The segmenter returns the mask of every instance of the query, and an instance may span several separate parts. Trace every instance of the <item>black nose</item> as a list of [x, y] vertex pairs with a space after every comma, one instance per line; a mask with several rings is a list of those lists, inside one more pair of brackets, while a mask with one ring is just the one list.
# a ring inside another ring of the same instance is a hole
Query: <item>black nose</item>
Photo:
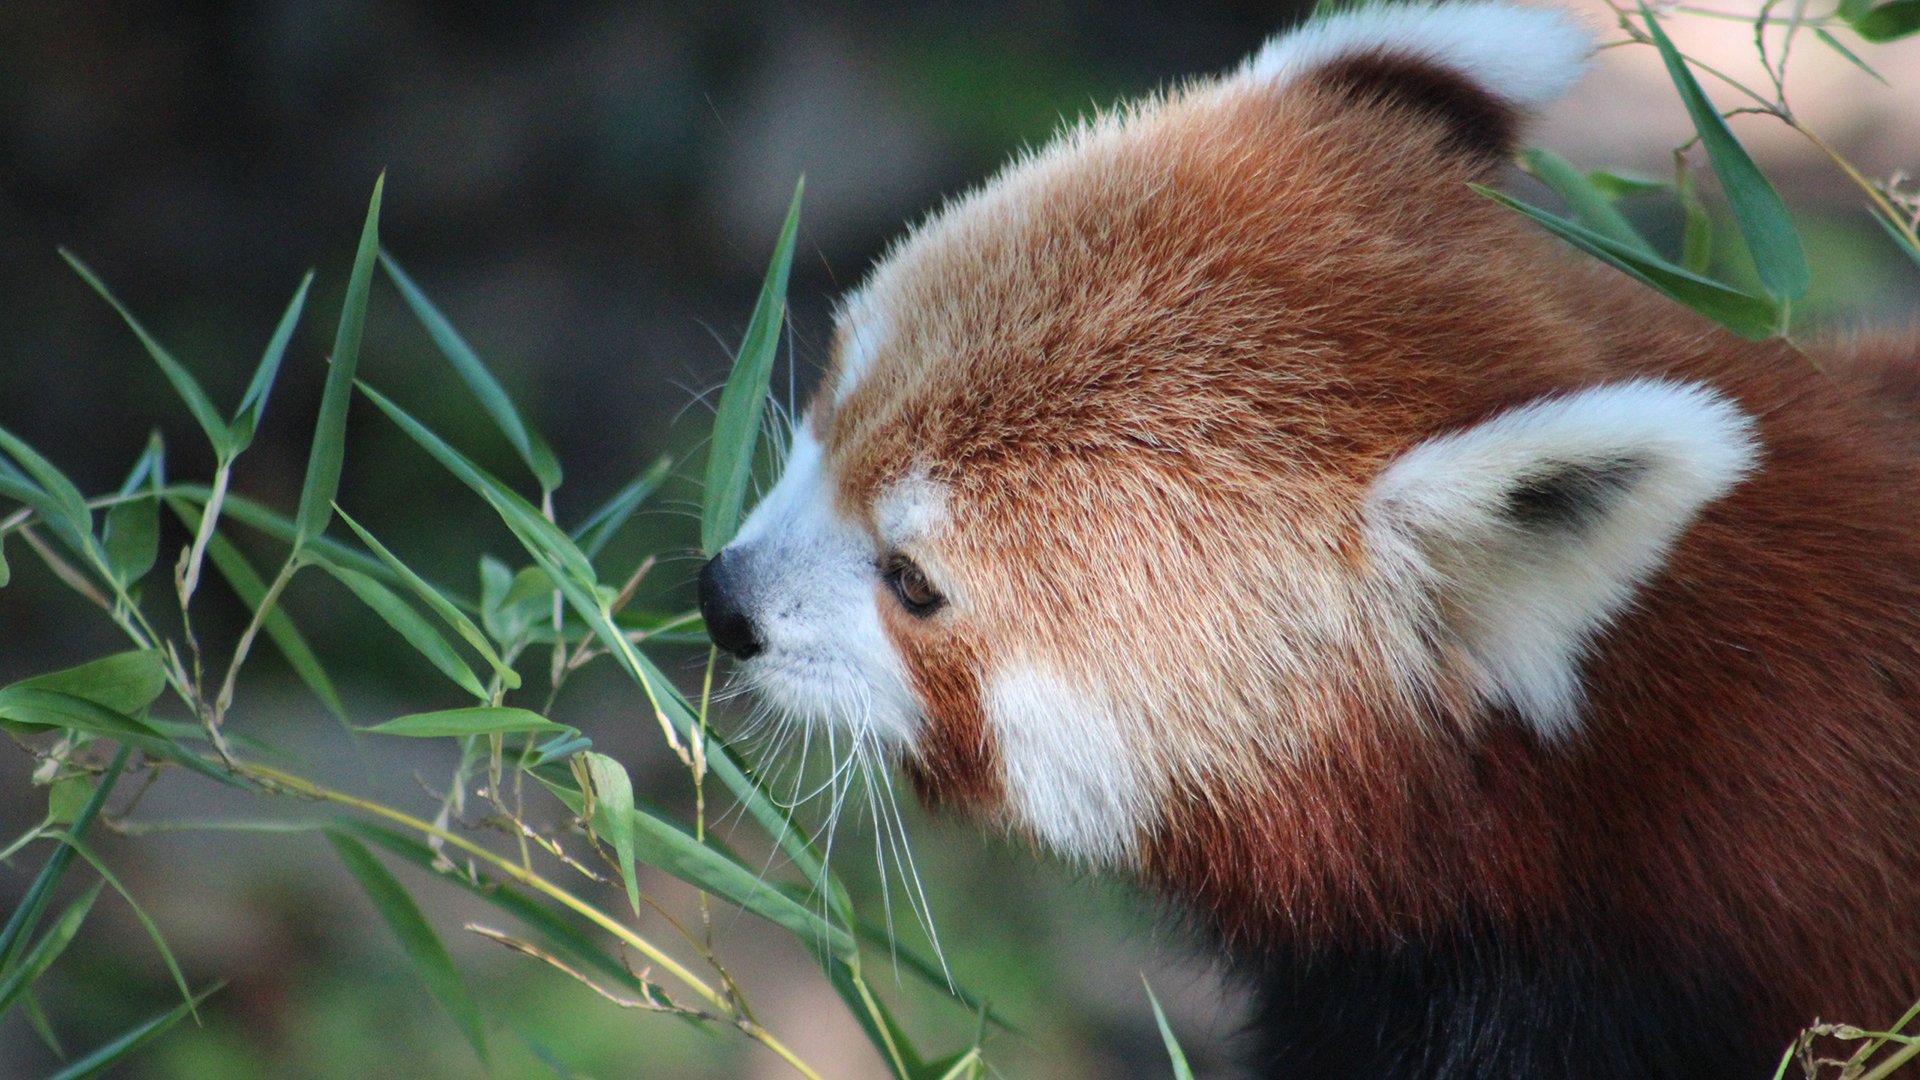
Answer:
[[742, 660], [748, 659], [759, 653], [763, 647], [751, 618], [741, 609], [736, 577], [738, 570], [737, 557], [724, 550], [705, 564], [699, 574], [698, 585], [699, 607], [710, 637], [716, 646]]

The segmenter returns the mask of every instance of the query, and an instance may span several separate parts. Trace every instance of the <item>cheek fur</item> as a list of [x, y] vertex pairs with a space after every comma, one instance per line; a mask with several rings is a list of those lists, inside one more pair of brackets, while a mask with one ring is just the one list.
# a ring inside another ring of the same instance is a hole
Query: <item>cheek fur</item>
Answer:
[[983, 709], [979, 676], [981, 656], [971, 641], [953, 627], [929, 625], [900, 610], [890, 596], [880, 596], [882, 628], [902, 663], [924, 716], [919, 731], [902, 764], [924, 802], [937, 806], [978, 809], [998, 804], [1003, 796], [999, 753], [991, 739]]

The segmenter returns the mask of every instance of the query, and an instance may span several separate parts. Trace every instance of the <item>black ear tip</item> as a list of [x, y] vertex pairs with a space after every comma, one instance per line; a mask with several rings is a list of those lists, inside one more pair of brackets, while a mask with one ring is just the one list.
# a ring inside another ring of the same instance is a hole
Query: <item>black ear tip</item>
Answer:
[[1443, 124], [1450, 147], [1475, 158], [1494, 162], [1510, 155], [1518, 146], [1522, 113], [1512, 104], [1472, 80], [1469, 76], [1417, 55], [1380, 51], [1351, 55], [1318, 70], [1315, 78], [1366, 108], [1398, 108], [1412, 111]]

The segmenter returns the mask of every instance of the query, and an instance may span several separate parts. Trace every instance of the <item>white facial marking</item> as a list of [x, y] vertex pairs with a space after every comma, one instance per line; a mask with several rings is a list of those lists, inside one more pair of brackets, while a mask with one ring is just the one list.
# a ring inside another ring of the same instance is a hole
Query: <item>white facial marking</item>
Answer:
[[1247, 62], [1238, 77], [1279, 84], [1342, 58], [1370, 53], [1421, 57], [1469, 77], [1475, 84], [1514, 105], [1533, 109], [1559, 98], [1578, 77], [1595, 44], [1590, 34], [1563, 12], [1496, 2], [1456, 2], [1427, 5], [1379, 4], [1342, 12], [1279, 35]]
[[808, 722], [842, 725], [894, 747], [907, 744], [917, 728], [919, 713], [904, 668], [882, 626], [876, 602], [876, 551], [865, 531], [841, 517], [834, 504], [834, 487], [819, 445], [805, 421], [796, 430], [784, 473], [747, 519], [727, 551], [740, 560], [738, 573], [744, 602], [762, 641], [762, 651], [741, 666], [746, 679], [770, 702]]
[[846, 300], [840, 316], [845, 330], [846, 344], [840, 359], [840, 371], [833, 393], [835, 402], [844, 400], [865, 375], [890, 332], [890, 323], [880, 306], [869, 301], [864, 293], [857, 293]]
[[1132, 855], [1139, 832], [1157, 818], [1155, 800], [1135, 767], [1137, 759], [1122, 733], [1121, 721], [1096, 692], [1036, 666], [1017, 663], [1001, 670], [988, 685], [982, 703], [1005, 769], [1006, 798], [1015, 815], [1037, 838], [1062, 854], [1100, 865], [1124, 864]]
[[889, 549], [904, 548], [929, 537], [946, 522], [950, 494], [945, 485], [931, 479], [924, 469], [913, 471], [887, 488], [876, 501], [874, 507], [875, 528], [882, 547]]
[[[1630, 603], [1634, 590], [1660, 569], [1672, 545], [1705, 505], [1724, 494], [1754, 467], [1760, 451], [1750, 418], [1727, 397], [1703, 385], [1643, 379], [1535, 401], [1464, 430], [1427, 440], [1403, 455], [1377, 479], [1368, 503], [1374, 548], [1412, 571], [1442, 603], [1457, 609], [1452, 628], [1476, 663], [1475, 683], [1485, 699], [1509, 705], [1551, 738], [1574, 731], [1581, 699], [1579, 664], [1590, 641]], [[1554, 515], [1542, 520], [1527, 499], [1544, 499]]]

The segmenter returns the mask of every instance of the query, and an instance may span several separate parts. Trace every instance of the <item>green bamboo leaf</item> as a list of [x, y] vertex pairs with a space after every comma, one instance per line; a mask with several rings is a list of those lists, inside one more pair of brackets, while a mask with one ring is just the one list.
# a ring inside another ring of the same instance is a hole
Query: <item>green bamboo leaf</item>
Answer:
[[785, 309], [788, 282], [804, 187], [804, 178], [798, 184], [755, 307], [717, 408], [710, 445], [702, 507], [701, 545], [708, 554], [717, 553], [736, 533], [742, 512]]
[[98, 1076], [185, 1018], [205, 999], [224, 987], [225, 983], [218, 983], [197, 995], [187, 1002], [137, 1025], [84, 1057], [69, 1064], [46, 1080], [84, 1080]]
[[337, 492], [344, 458], [346, 422], [360, 350], [372, 273], [378, 250], [378, 223], [384, 180], [384, 171], [375, 183], [339, 321], [307, 470], [296, 515], [295, 549], [326, 531]]
[[35, 994], [30, 989], [22, 995], [23, 1011], [29, 1025], [45, 1046], [57, 1057], [63, 1060], [68, 1056], [52, 1028], [51, 1023]]
[[18, 962], [0, 970], [0, 1016], [4, 1016], [23, 992], [45, 972], [71, 941], [89, 912], [105, 883], [97, 883], [65, 910], [46, 934], [23, 952]]
[[194, 998], [182, 970], [160, 931], [159, 926], [134, 898], [132, 894], [99, 856], [77, 837], [53, 829], [46, 834], [68, 844], [84, 858], [102, 878], [104, 882], [112, 887], [128, 905], [155, 945], [183, 1000], [191, 1011], [194, 1005]]
[[1813, 31], [1819, 40], [1851, 64], [1885, 86], [1892, 87], [1883, 76], [1858, 56], [1846, 47], [1828, 31], [1817, 28]]
[[124, 588], [142, 579], [155, 563], [158, 552], [158, 499], [152, 496], [144, 496], [115, 504], [108, 510], [103, 529], [103, 540], [108, 566], [116, 581]]
[[415, 737], [435, 737], [525, 733], [572, 735], [576, 729], [557, 723], [529, 710], [510, 707], [471, 707], [405, 715], [361, 730], [367, 733]]
[[1143, 974], [1143, 984], [1146, 988], [1159, 1030], [1170, 1058], [1175, 1080], [1193, 1080], [1193, 1072], [1155, 994]]
[[1586, 173], [1586, 179], [1591, 186], [1606, 198], [1613, 200], [1665, 191], [1671, 186], [1664, 182], [1640, 176], [1609, 170], [1593, 170]]
[[1879, 224], [1896, 246], [1913, 260], [1920, 267], [1920, 249], [1890, 220], [1876, 210], [1873, 215], [1875, 221]]
[[526, 501], [486, 473], [389, 400], [362, 384], [361, 391], [443, 466], [485, 499], [629, 676], [648, 694], [664, 721], [683, 740], [699, 737], [706, 739], [708, 767], [818, 890], [827, 897], [844, 922], [851, 922], [851, 904], [843, 887], [789, 816], [754, 783], [725, 742], [711, 733], [700, 733], [695, 714], [684, 698], [645, 655], [633, 647], [607, 612], [605, 600], [595, 591], [597, 582], [590, 562], [573, 542]]
[[1861, 38], [1877, 44], [1890, 42], [1920, 32], [1920, 0], [1893, 0], [1851, 16], [1843, 14], [1850, 26]]
[[58, 671], [21, 680], [7, 687], [59, 692], [86, 699], [111, 710], [130, 715], [136, 715], [165, 691], [166, 673], [164, 659], [158, 651], [149, 649], [124, 652]]
[[93, 786], [84, 775], [70, 775], [57, 780], [49, 786], [46, 825], [68, 825], [76, 820], [93, 794]]
[[1730, 204], [1766, 294], [1783, 305], [1799, 298], [1809, 288], [1810, 276], [1798, 235], [1783, 202], [1735, 137], [1694, 78], [1685, 61], [1643, 1], [1640, 8], [1646, 27], [1690, 116]]
[[[785, 929], [810, 948], [825, 946], [828, 955], [849, 963], [857, 959], [857, 943], [848, 930], [825, 919], [821, 913], [763, 879], [765, 875], [711, 844], [704, 844], [671, 821], [636, 805], [631, 811], [636, 860], [722, 898]], [[532, 773], [576, 815], [584, 813], [585, 801], [579, 789], [560, 782], [547, 772]]]
[[22, 440], [0, 426], [0, 448], [33, 478], [31, 485], [15, 480], [0, 488], [0, 493], [15, 497], [33, 507], [70, 548], [79, 554], [103, 557], [93, 539], [91, 512], [77, 487], [60, 471]]
[[597, 557], [608, 541], [639, 507], [659, 486], [669, 472], [672, 462], [670, 457], [663, 456], [625, 486], [570, 533], [590, 558]]
[[73, 731], [108, 738], [142, 750], [152, 756], [170, 760], [230, 786], [242, 786], [240, 782], [147, 723], [72, 694], [15, 685], [0, 690], [0, 730], [31, 732], [54, 730]]
[[1655, 254], [1652, 247], [1588, 178], [1557, 153], [1544, 149], [1530, 149], [1523, 155], [1527, 170], [1565, 200], [1573, 212], [1576, 221], [1593, 231], [1625, 246], [1648, 255]]
[[0, 588], [4, 588], [11, 580], [10, 566], [5, 555], [4, 544], [5, 534], [0, 534]]
[[639, 911], [639, 897], [635, 866], [634, 804], [631, 780], [624, 766], [604, 754], [588, 751], [580, 755], [593, 790], [595, 811], [592, 819], [593, 831], [613, 845], [631, 909], [637, 915]]
[[[283, 607], [277, 606], [267, 614], [264, 625], [270, 640], [295, 673], [339, 722], [347, 724], [347, 711], [323, 665]], [[208, 554], [217, 570], [251, 611], [257, 611], [266, 594], [267, 586], [245, 555], [223, 535], [216, 531], [209, 542]], [[198, 529], [201, 514], [182, 499], [169, 499], [168, 503], [190, 532]], [[239, 520], [242, 516], [237, 510], [241, 501], [230, 496], [225, 513]], [[330, 551], [326, 544], [310, 543], [310, 552]]]
[[[337, 827], [381, 848], [424, 871], [438, 875], [517, 918], [523, 924], [539, 932], [555, 950], [581, 967], [592, 967], [600, 975], [635, 993], [645, 992], [646, 984], [630, 970], [622, 957], [603, 948], [575, 922], [492, 877], [483, 870], [464, 867], [454, 874], [435, 869], [441, 859], [429, 846], [413, 838], [367, 822], [342, 819]], [[699, 1021], [683, 1017], [698, 1026]]]
[[314, 277], [314, 272], [309, 270], [303, 278], [267, 346], [254, 375], [242, 397], [231, 426], [231, 454], [237, 456], [251, 444], [291, 337], [301, 315]]
[[382, 252], [381, 262], [406, 301], [439, 349], [526, 464], [543, 490], [551, 492], [562, 484], [562, 470], [551, 450], [542, 438], [526, 424], [502, 386], [451, 324], [388, 253]]
[[905, 1031], [882, 1001], [872, 994], [857, 970], [828, 953], [816, 951], [816, 956], [828, 978], [829, 984], [841, 998], [897, 1080], [919, 1080], [926, 1067]]
[[[38, 921], [52, 893], [74, 856], [73, 848], [63, 843], [53, 851], [0, 932], [0, 971], [10, 968]], [[83, 836], [99, 813], [122, 773], [131, 754], [131, 748], [123, 743], [96, 785], [92, 796], [71, 827], [71, 835]]]
[[1699, 197], [1694, 175], [1683, 166], [1678, 174], [1676, 193], [1683, 212], [1683, 229], [1681, 259], [1681, 267], [1691, 273], [1704, 276], [1712, 265], [1714, 247], [1714, 229], [1712, 219], [1704, 203]]
[[155, 339], [92, 271], [70, 250], [61, 247], [60, 254], [85, 282], [115, 309], [133, 332], [181, 398], [203, 430], [219, 459], [229, 459], [233, 453], [231, 435], [225, 422], [195, 378]]
[[1751, 296], [1629, 248], [1597, 233], [1487, 188], [1473, 185], [1474, 190], [1535, 220], [1566, 241], [1747, 338], [1758, 341], [1772, 336], [1778, 324], [1777, 311], [1766, 299]]
[[377, 580], [345, 567], [334, 565], [317, 556], [308, 556], [344, 585], [447, 677], [480, 700], [487, 700], [489, 695], [484, 685], [440, 633], [407, 603]]
[[399, 882], [359, 841], [340, 829], [329, 829], [326, 834], [339, 856], [398, 940], [431, 994], [447, 1012], [470, 1043], [483, 1066], [491, 1067], [480, 1012], [459, 976], [442, 942]]
[[499, 675], [504, 686], [509, 689], [518, 689], [522, 683], [518, 674], [505, 664], [479, 627], [438, 589], [431, 585], [403, 563], [336, 504], [335, 511], [348, 526], [387, 567], [392, 573], [484, 658]]

